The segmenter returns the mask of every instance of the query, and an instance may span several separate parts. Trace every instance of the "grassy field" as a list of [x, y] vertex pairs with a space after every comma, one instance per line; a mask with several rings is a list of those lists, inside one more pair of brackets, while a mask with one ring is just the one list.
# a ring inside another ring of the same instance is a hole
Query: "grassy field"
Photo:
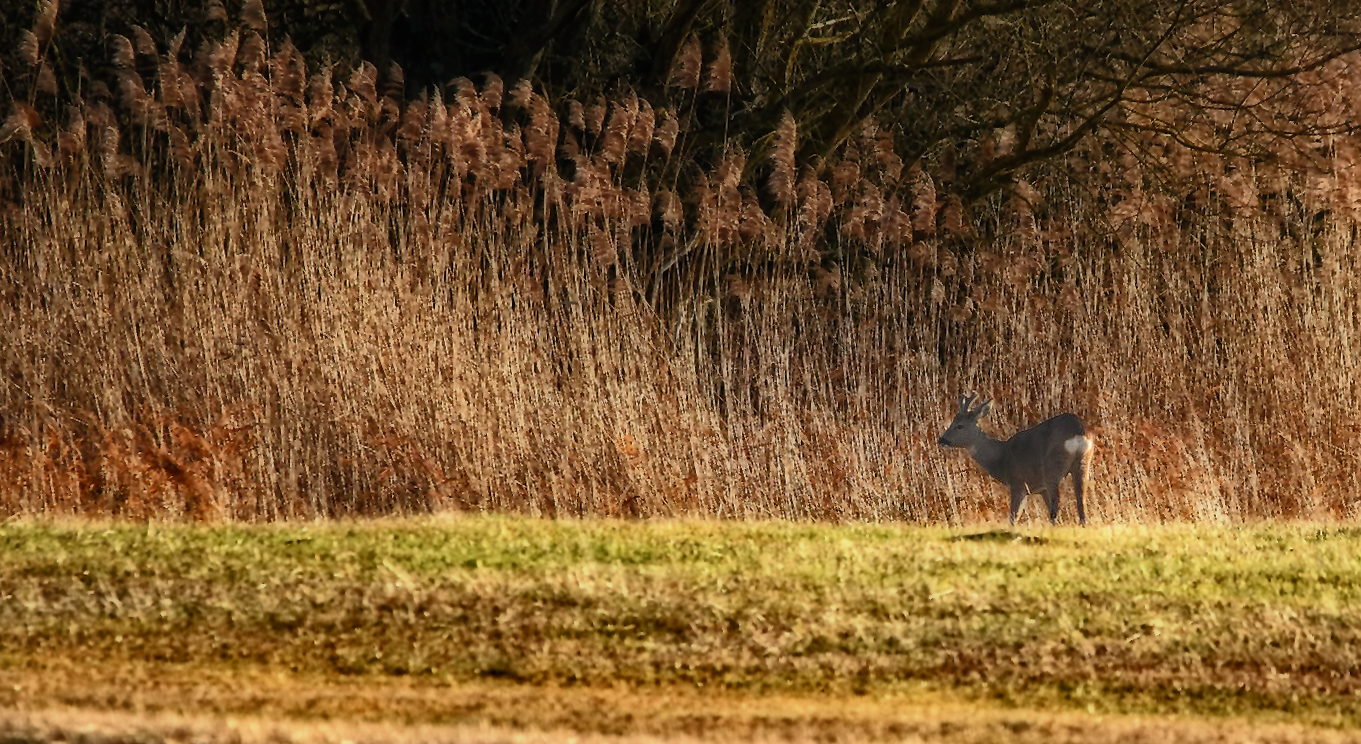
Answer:
[[0, 528], [0, 731], [6, 741], [51, 740], [79, 730], [152, 740], [504, 740], [566, 732], [585, 737], [819, 740], [1046, 741], [1240, 740], [1244, 731], [1263, 741], [1361, 740], [1361, 611], [1361, 529], [1317, 525], [1107, 527], [1010, 532], [868, 525], [832, 526], [780, 523], [551, 521], [482, 517], [261, 527], [12, 522]]

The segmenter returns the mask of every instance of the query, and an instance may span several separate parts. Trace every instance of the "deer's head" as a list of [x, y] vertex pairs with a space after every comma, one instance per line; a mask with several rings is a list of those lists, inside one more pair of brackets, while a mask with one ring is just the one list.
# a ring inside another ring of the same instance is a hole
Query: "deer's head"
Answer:
[[978, 420], [991, 410], [991, 401], [983, 400], [976, 408], [972, 406], [977, 397], [974, 393], [960, 396], [957, 412], [952, 422], [938, 440], [939, 445], [947, 447], [967, 447], [985, 435], [978, 426]]

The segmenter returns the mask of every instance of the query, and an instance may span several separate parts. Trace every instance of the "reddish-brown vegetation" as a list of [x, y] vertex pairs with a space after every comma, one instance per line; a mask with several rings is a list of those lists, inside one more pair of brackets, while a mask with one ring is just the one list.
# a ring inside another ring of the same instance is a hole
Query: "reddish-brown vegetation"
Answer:
[[[1178, 120], [1168, 100], [1145, 100], [1128, 126], [1088, 137], [1070, 153], [1066, 178], [1040, 167], [990, 200], [967, 203], [943, 187], [945, 164], [902, 161], [890, 129], [866, 124], [825, 161], [800, 162], [796, 121], [783, 118], [762, 155], [731, 145], [706, 174], [678, 167], [694, 112], [659, 107], [633, 93], [593, 101], [547, 100], [530, 83], [463, 79], [411, 99], [368, 64], [337, 81], [329, 68], [310, 68], [287, 40], [268, 39], [257, 2], [236, 34], [193, 52], [140, 35], [115, 37], [116, 91], [97, 86], [55, 118], [44, 103], [49, 12], [24, 39], [35, 91], [0, 127], [4, 227], [0, 239], [0, 512], [246, 520], [457, 509], [642, 516], [677, 514], [939, 521], [1000, 517], [1004, 498], [932, 443], [959, 389], [981, 389], [1004, 404], [1003, 434], [1065, 409], [1096, 425], [1095, 521], [1356, 516], [1358, 280], [1356, 138], [1340, 133], [1315, 140], [1290, 171], [1231, 149], [1196, 150], [1230, 109]], [[682, 90], [725, 91], [739, 74], [727, 48], [682, 47], [671, 82]], [[1341, 56], [1308, 72], [1329, 105], [1356, 99], [1354, 59]], [[1018, 133], [1007, 126], [981, 135], [974, 169], [1015, 151]]]

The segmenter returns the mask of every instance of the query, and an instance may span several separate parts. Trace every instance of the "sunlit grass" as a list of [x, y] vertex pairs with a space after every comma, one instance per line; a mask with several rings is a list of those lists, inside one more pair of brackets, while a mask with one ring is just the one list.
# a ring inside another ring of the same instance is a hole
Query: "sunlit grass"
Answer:
[[305, 675], [426, 680], [429, 684], [497, 680], [532, 685], [675, 686], [769, 694], [880, 694], [926, 689], [1014, 706], [1127, 712], [1273, 717], [1357, 726], [1355, 670], [1361, 646], [1359, 531], [1324, 525], [1063, 528], [995, 532], [875, 525], [817, 526], [793, 523], [551, 521], [482, 517], [258, 527], [190, 527], [17, 523], [0, 528], [0, 660], [13, 669], [36, 669], [55, 657], [193, 668], [277, 669]]

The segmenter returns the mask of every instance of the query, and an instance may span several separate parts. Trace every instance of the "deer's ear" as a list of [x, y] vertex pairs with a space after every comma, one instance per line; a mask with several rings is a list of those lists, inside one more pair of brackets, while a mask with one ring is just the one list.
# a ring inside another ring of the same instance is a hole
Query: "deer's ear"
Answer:
[[980, 418], [989, 414], [991, 410], [992, 405], [991, 401], [986, 401], [974, 411], [975, 418]]

